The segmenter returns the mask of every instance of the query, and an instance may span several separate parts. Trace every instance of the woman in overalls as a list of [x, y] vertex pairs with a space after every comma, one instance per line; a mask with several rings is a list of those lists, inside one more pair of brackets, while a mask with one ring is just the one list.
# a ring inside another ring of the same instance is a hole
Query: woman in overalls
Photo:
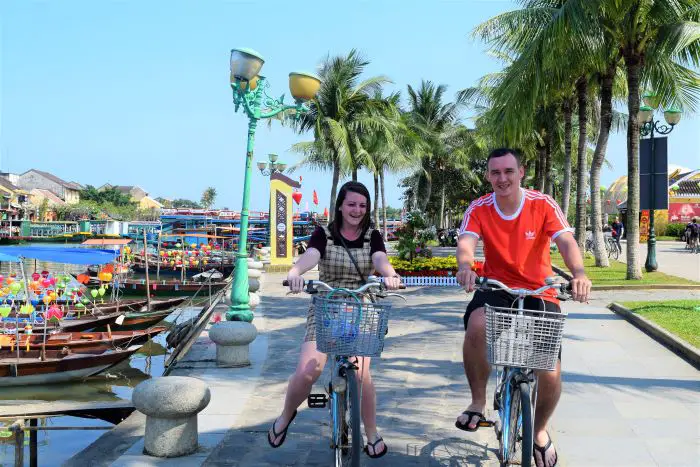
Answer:
[[[397, 289], [400, 284], [400, 278], [388, 260], [383, 239], [379, 231], [369, 228], [371, 207], [369, 192], [363, 184], [350, 181], [341, 186], [336, 202], [334, 220], [328, 227], [317, 227], [313, 233], [306, 251], [289, 271], [287, 278], [291, 292], [298, 293], [303, 290], [303, 274], [319, 264], [319, 279], [335, 288], [357, 289], [374, 270], [383, 277], [387, 289]], [[283, 410], [268, 432], [268, 443], [275, 448], [281, 446], [286, 437], [288, 427], [296, 416], [299, 405], [306, 400], [315, 382], [321, 374], [327, 360], [327, 355], [318, 351], [316, 347], [314, 309], [311, 303], [307, 316], [306, 332], [296, 371], [290, 378]], [[359, 357], [358, 367], [361, 378], [361, 410], [367, 443], [365, 450], [369, 457], [378, 458], [387, 453], [387, 447], [377, 432], [376, 423], [376, 395], [370, 372], [370, 357]], [[345, 247], [349, 250], [357, 263], [356, 267]]]

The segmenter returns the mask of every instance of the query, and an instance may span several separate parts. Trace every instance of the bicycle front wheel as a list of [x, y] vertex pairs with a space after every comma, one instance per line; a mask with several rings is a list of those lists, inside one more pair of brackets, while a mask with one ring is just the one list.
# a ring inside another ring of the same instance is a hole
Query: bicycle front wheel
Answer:
[[[519, 464], [525, 467], [530, 467], [533, 459], [533, 425], [532, 408], [530, 396], [530, 389], [527, 382], [510, 385], [509, 399], [507, 406], [507, 426], [505, 426], [501, 436], [505, 438], [501, 441], [503, 446], [501, 464], [503, 466]], [[518, 450], [522, 454], [518, 460]]]
[[337, 393], [335, 398], [336, 404], [334, 411], [333, 436], [334, 440], [334, 458], [336, 467], [360, 467], [362, 439], [360, 428], [360, 399], [359, 386], [354, 368], [345, 368], [345, 375], [347, 386], [344, 393]]

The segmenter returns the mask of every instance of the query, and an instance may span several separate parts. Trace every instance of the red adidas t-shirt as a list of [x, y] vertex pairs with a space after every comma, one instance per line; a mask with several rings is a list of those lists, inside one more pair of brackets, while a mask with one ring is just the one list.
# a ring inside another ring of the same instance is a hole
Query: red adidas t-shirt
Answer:
[[[483, 273], [486, 277], [498, 280], [512, 288], [524, 288], [532, 290], [542, 287], [546, 278], [553, 275], [550, 253], [550, 240], [555, 239], [564, 232], [573, 232], [561, 210], [552, 197], [534, 190], [521, 189], [522, 195], [521, 204], [515, 213], [509, 216], [503, 214], [496, 203], [494, 192], [486, 195], [472, 202], [465, 213], [459, 235], [473, 235], [483, 241], [485, 258]], [[556, 296], [556, 291], [550, 289], [546, 295]]]

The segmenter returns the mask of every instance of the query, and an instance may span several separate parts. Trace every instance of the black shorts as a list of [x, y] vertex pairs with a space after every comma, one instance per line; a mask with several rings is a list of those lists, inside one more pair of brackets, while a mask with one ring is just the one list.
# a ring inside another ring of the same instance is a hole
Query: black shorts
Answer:
[[[468, 305], [463, 318], [464, 328], [466, 332], [468, 324], [469, 317], [474, 310], [481, 308], [488, 304], [494, 307], [511, 308], [518, 308], [518, 302], [517, 297], [501, 290], [493, 291], [487, 291], [477, 290]], [[556, 313], [562, 313], [559, 305], [550, 301], [544, 300], [534, 297], [526, 297], [524, 301], [524, 308], [530, 310], [541, 310]], [[561, 359], [561, 347], [559, 353], [559, 359]]]

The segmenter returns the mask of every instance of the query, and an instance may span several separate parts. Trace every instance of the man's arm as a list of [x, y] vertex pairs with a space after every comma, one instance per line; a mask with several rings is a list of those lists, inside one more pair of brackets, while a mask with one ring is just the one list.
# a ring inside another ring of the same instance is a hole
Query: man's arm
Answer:
[[474, 260], [476, 247], [478, 240], [476, 236], [469, 234], [463, 234], [458, 238], [457, 247], [457, 261], [458, 265], [457, 280], [460, 285], [465, 286], [468, 291], [473, 291], [475, 282], [477, 276], [472, 270], [472, 264]]
[[566, 265], [573, 277], [571, 281], [571, 286], [573, 298], [578, 301], [583, 302], [587, 301], [591, 288], [591, 282], [586, 275], [580, 250], [571, 232], [564, 232], [554, 240], [563, 258]]

